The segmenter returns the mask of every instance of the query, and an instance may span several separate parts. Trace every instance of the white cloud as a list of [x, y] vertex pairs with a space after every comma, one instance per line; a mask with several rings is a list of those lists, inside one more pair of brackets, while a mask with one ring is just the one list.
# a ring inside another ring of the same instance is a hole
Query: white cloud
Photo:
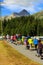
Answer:
[[[20, 8], [23, 9], [24, 8], [28, 10], [28, 11], [35, 12], [35, 8], [38, 3], [42, 3], [43, 3], [43, 2], [42, 0], [4, 0], [4, 2], [0, 5], [2, 5], [11, 10], [20, 9]], [[41, 2], [41, 1], [42, 1], [42, 2]]]
[[27, 5], [31, 2], [39, 2], [41, 0], [4, 0], [4, 2], [7, 6], [8, 3], [9, 5], [12, 4], [16, 4]]
[[25, 7], [30, 7], [34, 6], [32, 2], [34, 0], [21, 0], [23, 1], [17, 0], [4, 0], [4, 1], [1, 5], [8, 7], [6, 8], [13, 9], [11, 8], [16, 6], [14, 5], [18, 6]]

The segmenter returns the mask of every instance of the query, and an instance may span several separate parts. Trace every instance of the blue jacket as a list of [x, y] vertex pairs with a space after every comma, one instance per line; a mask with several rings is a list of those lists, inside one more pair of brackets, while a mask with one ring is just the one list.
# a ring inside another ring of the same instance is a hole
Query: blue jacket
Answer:
[[38, 39], [34, 39], [33, 41], [34, 45], [38, 44]]

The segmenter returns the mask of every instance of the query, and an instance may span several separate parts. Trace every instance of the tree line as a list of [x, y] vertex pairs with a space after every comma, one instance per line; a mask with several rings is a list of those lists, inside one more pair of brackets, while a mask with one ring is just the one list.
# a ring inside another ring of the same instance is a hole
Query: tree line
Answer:
[[[25, 16], [13, 18], [10, 19], [12, 20], [8, 19], [9, 20], [4, 19], [2, 22], [3, 31], [3, 35], [10, 34], [8, 35], [20, 34], [25, 35], [29, 34], [30, 36], [41, 35], [39, 36], [43, 35], [43, 19], [41, 19], [35, 18], [32, 14], [31, 16], [29, 15], [30, 16]], [[1, 31], [0, 33], [1, 35]], [[0, 26], [0, 28], [1, 28], [1, 27]]]

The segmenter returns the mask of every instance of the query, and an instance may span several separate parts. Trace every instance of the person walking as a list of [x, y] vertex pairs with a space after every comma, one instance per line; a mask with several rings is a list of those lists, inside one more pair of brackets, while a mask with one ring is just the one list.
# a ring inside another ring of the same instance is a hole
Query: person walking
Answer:
[[38, 46], [37, 50], [38, 56], [42, 56], [42, 52], [43, 46], [41, 42], [41, 40], [38, 41]]
[[33, 40], [34, 39], [30, 38], [29, 37], [28, 42], [30, 46], [30, 49], [32, 49]]
[[34, 38], [33, 43], [35, 46], [35, 50], [37, 50], [38, 40], [37, 38]]

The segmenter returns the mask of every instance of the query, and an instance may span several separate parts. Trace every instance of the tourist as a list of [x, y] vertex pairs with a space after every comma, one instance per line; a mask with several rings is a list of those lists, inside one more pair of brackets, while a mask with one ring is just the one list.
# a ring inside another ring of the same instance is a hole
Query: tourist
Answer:
[[28, 38], [28, 42], [30, 46], [30, 50], [32, 48], [33, 40], [31, 37], [29, 40]]
[[39, 57], [40, 55], [41, 57], [42, 53], [43, 46], [40, 39], [38, 42], [38, 48], [37, 51]]
[[26, 48], [29, 49], [30, 49], [30, 46], [28, 40], [26, 42]]
[[37, 38], [34, 38], [33, 43], [35, 46], [35, 50], [37, 50], [38, 40]]
[[27, 40], [25, 36], [24, 38], [24, 45], [28, 44], [27, 43]]

